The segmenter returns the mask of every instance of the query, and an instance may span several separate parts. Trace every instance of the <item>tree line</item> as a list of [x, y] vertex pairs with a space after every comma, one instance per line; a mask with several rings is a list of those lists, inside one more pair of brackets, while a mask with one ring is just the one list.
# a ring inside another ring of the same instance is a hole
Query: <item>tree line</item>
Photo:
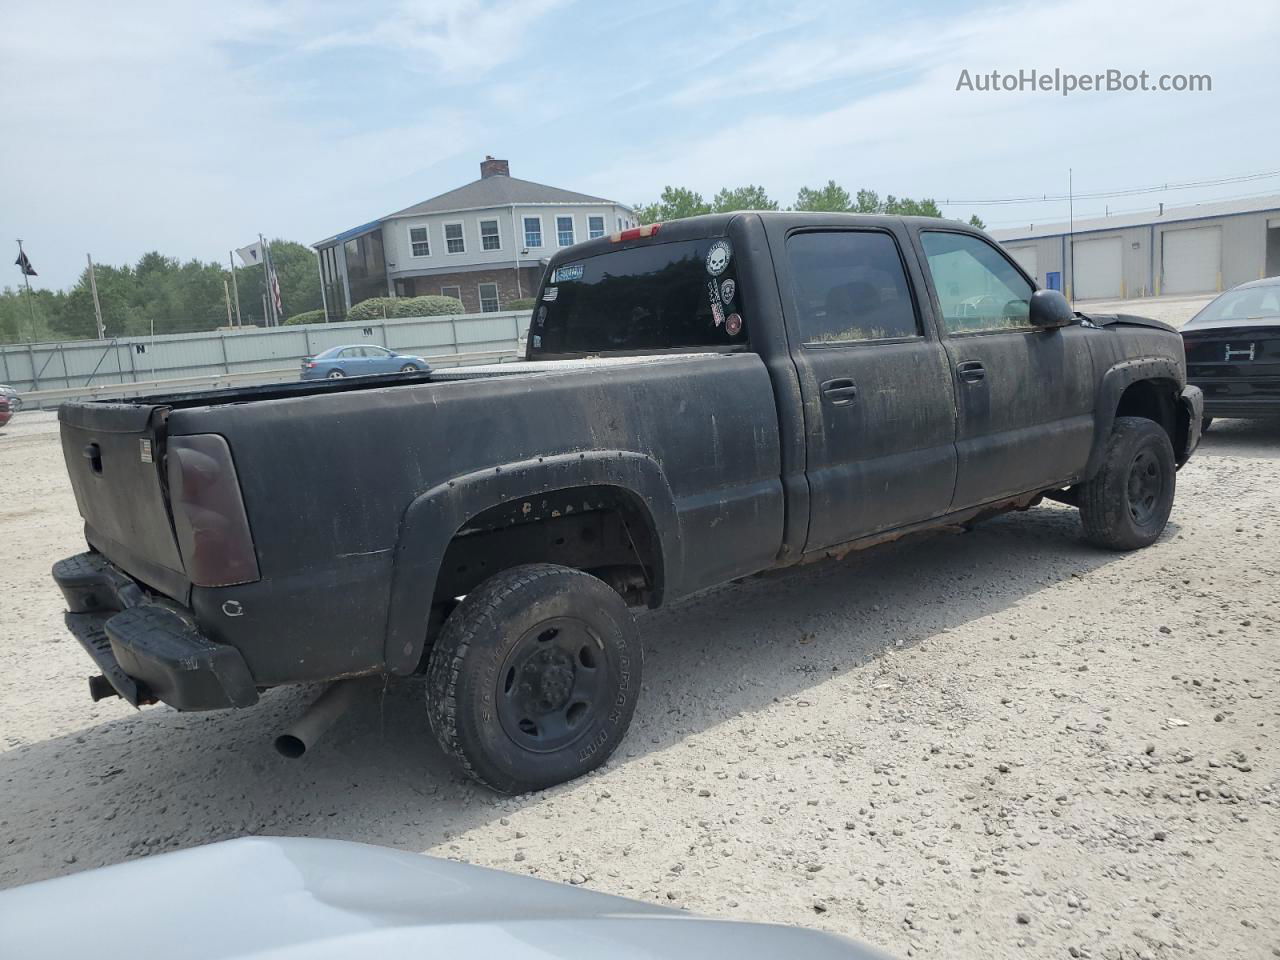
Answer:
[[[229, 265], [191, 260], [185, 262], [150, 251], [132, 265], [95, 264], [95, 276], [107, 338], [145, 335], [208, 331], [228, 323], [223, 281], [231, 282]], [[0, 343], [95, 338], [98, 332], [87, 265], [76, 284], [67, 292], [33, 288], [30, 300], [22, 287], [6, 287], [0, 294]], [[276, 240], [270, 243], [287, 315], [320, 309], [322, 304], [315, 254], [306, 246], [292, 241]], [[262, 264], [234, 269], [242, 323], [265, 325], [262, 295], [267, 292]]]
[[[770, 198], [763, 186], [748, 185], [735, 188], [722, 188], [708, 201], [698, 192], [685, 187], [666, 186], [657, 201], [635, 206], [639, 223], [652, 223], [709, 213], [742, 210], [780, 210], [778, 202]], [[889, 194], [883, 198], [875, 191], [861, 188], [852, 195], [832, 179], [819, 188], [801, 187], [793, 205], [784, 209], [811, 212], [840, 212], [942, 217], [940, 209], [931, 197], [918, 200]], [[967, 222], [982, 229], [985, 225], [975, 214]]]

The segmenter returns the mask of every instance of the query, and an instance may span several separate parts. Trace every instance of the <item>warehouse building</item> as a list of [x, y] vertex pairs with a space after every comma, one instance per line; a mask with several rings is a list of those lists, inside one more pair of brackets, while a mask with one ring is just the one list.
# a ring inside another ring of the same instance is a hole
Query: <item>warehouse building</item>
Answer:
[[1075, 221], [1070, 227], [1067, 223], [1035, 224], [1020, 228], [989, 231], [1041, 286], [1061, 290], [1073, 299], [1116, 299], [1213, 293], [1260, 277], [1280, 275], [1280, 194], [1268, 197], [1214, 202]]

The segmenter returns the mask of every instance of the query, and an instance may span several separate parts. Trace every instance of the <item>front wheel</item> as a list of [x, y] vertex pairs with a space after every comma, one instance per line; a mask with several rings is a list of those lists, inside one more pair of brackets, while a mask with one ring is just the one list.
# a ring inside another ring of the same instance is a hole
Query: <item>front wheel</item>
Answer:
[[1164, 530], [1173, 504], [1176, 480], [1176, 468], [1172, 446], [1167, 433], [1155, 422], [1144, 418], [1120, 417], [1115, 422], [1101, 468], [1095, 477], [1082, 486], [1079, 502], [1086, 538], [1096, 545], [1115, 550], [1131, 550], [1151, 545]]
[[638, 627], [620, 596], [600, 580], [579, 570], [551, 564], [529, 564], [498, 573], [469, 593], [445, 622], [428, 659], [427, 702], [430, 725], [443, 749], [472, 777], [500, 793], [512, 794], [541, 789], [581, 776], [605, 762], [626, 733], [639, 694], [642, 655]]
[[409, 373], [418, 372], [419, 368], [412, 364], [406, 364], [400, 368], [400, 373]]

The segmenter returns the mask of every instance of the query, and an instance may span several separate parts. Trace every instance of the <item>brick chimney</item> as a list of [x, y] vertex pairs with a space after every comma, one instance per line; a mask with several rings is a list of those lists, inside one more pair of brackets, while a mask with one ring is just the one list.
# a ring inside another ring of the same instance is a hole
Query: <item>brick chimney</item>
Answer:
[[481, 178], [483, 179], [498, 175], [510, 176], [508, 161], [487, 155], [480, 164]]

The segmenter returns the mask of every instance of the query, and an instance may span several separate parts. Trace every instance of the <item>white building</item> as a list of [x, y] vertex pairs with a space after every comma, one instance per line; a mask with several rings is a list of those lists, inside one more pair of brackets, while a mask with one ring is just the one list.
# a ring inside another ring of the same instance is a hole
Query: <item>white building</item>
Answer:
[[1066, 223], [1036, 224], [1021, 228], [989, 231], [1040, 285], [1060, 289], [1077, 299], [1118, 299], [1165, 295], [1211, 293], [1262, 277], [1280, 275], [1280, 194], [1261, 198], [1208, 202], [1195, 205], [1075, 221], [1071, 227]]
[[547, 260], [556, 249], [635, 226], [633, 209], [617, 202], [510, 177], [508, 162], [488, 157], [480, 164], [481, 177], [461, 187], [313, 244], [319, 255], [329, 317], [339, 320], [353, 304], [375, 296], [447, 295], [460, 299], [469, 313], [503, 310], [510, 301], [533, 295]]

